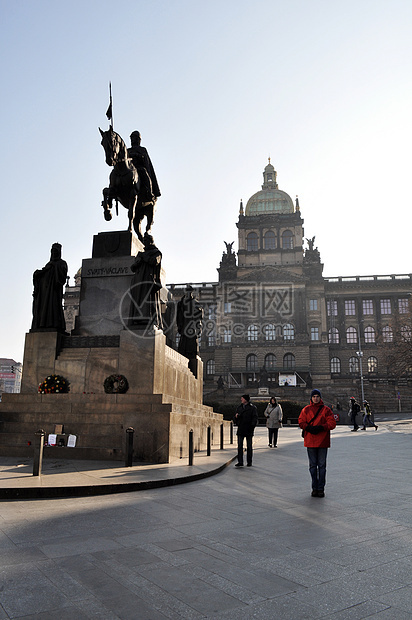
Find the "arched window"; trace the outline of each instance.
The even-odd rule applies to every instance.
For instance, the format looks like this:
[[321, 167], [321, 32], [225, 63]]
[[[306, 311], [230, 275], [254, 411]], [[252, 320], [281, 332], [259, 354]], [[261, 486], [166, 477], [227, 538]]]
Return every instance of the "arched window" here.
[[341, 362], [339, 358], [335, 357], [331, 359], [330, 364], [330, 372], [333, 373], [340, 373], [341, 371]]
[[215, 373], [215, 361], [212, 359], [211, 359], [207, 361], [206, 366], [206, 374], [209, 375], [214, 375]]
[[286, 370], [291, 370], [295, 368], [295, 357], [292, 353], [288, 353], [284, 355], [283, 360], [283, 369]]
[[402, 340], [406, 342], [410, 342], [412, 336], [410, 327], [406, 325], [405, 325], [401, 327], [401, 336]]
[[276, 330], [275, 325], [271, 324], [267, 324], [269, 325], [265, 325], [264, 329], [265, 339], [269, 341], [274, 341], [276, 338]]
[[282, 248], [285, 249], [293, 249], [293, 233], [289, 230], [287, 230], [282, 233]]
[[249, 325], [247, 331], [247, 340], [250, 341], [257, 341], [258, 339], [258, 327], [255, 325]]
[[257, 356], [254, 354], [249, 354], [246, 358], [246, 369], [250, 371], [256, 371], [257, 369]]
[[276, 356], [273, 354], [267, 354], [265, 357], [264, 366], [266, 370], [274, 370], [276, 366]]
[[357, 330], [353, 327], [348, 327], [346, 331], [346, 338], [347, 344], [357, 344]]
[[374, 373], [377, 372], [378, 362], [377, 358], [373, 356], [372, 356], [368, 358], [367, 363], [368, 372], [370, 373]]
[[387, 343], [392, 342], [393, 342], [393, 332], [392, 328], [388, 325], [386, 326], [384, 326], [382, 330], [383, 342]]
[[272, 231], [267, 231], [264, 236], [264, 249], [268, 250], [275, 249], [276, 249], [276, 236], [274, 232]]
[[337, 328], [333, 327], [334, 328], [330, 328], [328, 333], [329, 341], [330, 344], [339, 344], [339, 332]]
[[364, 333], [365, 343], [375, 343], [375, 330], [373, 327], [369, 326], [367, 328], [366, 326]]
[[294, 330], [294, 326], [291, 324], [285, 324], [283, 328], [283, 338], [285, 341], [289, 341], [294, 340], [295, 336]]
[[352, 373], [359, 373], [359, 358], [354, 356], [349, 359], [349, 372]]
[[254, 232], [252, 232], [247, 235], [247, 250], [250, 251], [257, 251], [258, 249], [258, 235]]

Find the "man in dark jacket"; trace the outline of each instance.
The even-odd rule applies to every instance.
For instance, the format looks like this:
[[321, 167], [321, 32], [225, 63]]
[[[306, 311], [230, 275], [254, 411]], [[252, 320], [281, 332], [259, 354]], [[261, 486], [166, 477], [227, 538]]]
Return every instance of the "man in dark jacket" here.
[[244, 438], [246, 438], [247, 452], [247, 466], [252, 466], [252, 460], [253, 450], [252, 445], [254, 430], [258, 421], [258, 416], [256, 407], [250, 403], [250, 396], [246, 394], [241, 397], [241, 404], [238, 408], [234, 418], [235, 422], [238, 426], [237, 434], [238, 440], [238, 462], [235, 467], [243, 467], [243, 450]]
[[360, 412], [360, 406], [353, 396], [352, 398], [351, 396], [350, 403], [350, 418], [352, 423], [354, 427], [351, 432], [357, 431], [359, 428], [356, 418], [358, 413]]

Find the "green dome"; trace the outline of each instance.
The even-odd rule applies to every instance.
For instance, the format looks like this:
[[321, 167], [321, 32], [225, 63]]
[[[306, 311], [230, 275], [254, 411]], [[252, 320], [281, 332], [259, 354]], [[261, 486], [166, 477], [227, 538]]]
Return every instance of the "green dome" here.
[[277, 174], [269, 159], [269, 163], [265, 168], [263, 174], [264, 178], [264, 182], [262, 186], [262, 190], [255, 194], [248, 200], [245, 211], [245, 216], [253, 216], [274, 213], [294, 213], [294, 205], [292, 199], [286, 192], [279, 190], [276, 180]]

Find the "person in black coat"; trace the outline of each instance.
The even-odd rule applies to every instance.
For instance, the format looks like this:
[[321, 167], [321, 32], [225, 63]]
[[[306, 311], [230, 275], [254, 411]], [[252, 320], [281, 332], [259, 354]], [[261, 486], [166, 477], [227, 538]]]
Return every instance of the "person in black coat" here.
[[234, 417], [234, 420], [238, 427], [237, 433], [238, 441], [238, 462], [235, 467], [243, 467], [243, 448], [244, 440], [246, 437], [247, 455], [247, 466], [252, 466], [252, 462], [253, 450], [252, 445], [254, 430], [258, 422], [258, 416], [256, 407], [250, 403], [250, 396], [246, 394], [241, 397], [241, 402]]
[[360, 411], [360, 406], [353, 396], [350, 399], [350, 415], [351, 423], [352, 423], [354, 427], [351, 432], [356, 432], [359, 428], [359, 426], [356, 419], [357, 415]]

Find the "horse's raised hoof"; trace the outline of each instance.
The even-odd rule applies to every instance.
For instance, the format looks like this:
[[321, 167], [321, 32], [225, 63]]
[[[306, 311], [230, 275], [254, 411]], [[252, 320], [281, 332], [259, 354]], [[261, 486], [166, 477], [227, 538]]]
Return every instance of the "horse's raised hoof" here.
[[109, 210], [105, 210], [104, 213], [104, 219], [107, 221], [111, 221], [112, 219], [112, 215], [110, 211]]

